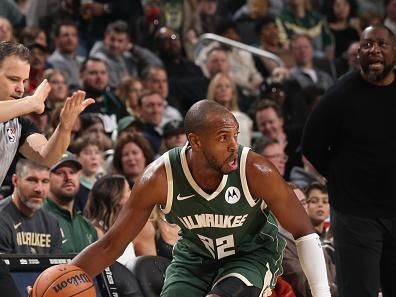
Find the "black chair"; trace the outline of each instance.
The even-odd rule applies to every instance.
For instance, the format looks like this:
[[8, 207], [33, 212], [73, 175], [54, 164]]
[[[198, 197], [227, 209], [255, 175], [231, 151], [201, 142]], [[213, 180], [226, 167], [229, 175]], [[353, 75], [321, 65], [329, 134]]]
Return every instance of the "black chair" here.
[[133, 273], [123, 265], [117, 262], [116, 262], [110, 266], [111, 271], [113, 275], [114, 281], [116, 285], [118, 293], [122, 297], [144, 297], [144, 294], [142, 292], [138, 281]]
[[159, 256], [140, 256], [135, 259], [127, 263], [126, 266], [135, 276], [139, 283], [142, 292], [145, 297], [159, 297], [164, 283], [166, 269], [170, 263], [169, 259]]

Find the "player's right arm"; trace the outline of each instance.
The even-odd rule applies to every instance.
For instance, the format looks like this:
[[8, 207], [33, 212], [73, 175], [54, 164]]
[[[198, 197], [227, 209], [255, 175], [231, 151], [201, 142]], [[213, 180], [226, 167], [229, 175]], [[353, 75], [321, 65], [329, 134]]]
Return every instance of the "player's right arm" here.
[[14, 118], [20, 116], [34, 112], [41, 114], [40, 113], [44, 112], [45, 105], [44, 103], [51, 89], [51, 88], [47, 80], [43, 80], [41, 84], [38, 86], [33, 95], [25, 97], [21, 99], [0, 101], [0, 122], [5, 122]]
[[306, 213], [294, 193], [278, 173], [274, 166], [260, 155], [253, 152], [249, 152], [247, 163], [247, 178], [249, 189], [253, 197], [260, 197], [264, 199], [269, 208], [275, 215], [283, 227], [291, 233], [296, 240], [297, 251], [301, 265], [310, 285], [311, 291], [313, 297], [331, 297], [330, 293], [326, 270], [326, 266], [320, 242], [319, 237], [315, 232], [311, 223]]
[[122, 209], [114, 225], [107, 231], [103, 237], [83, 250], [80, 254], [75, 257], [71, 263], [81, 268], [85, 271], [92, 277], [102, 272], [104, 268], [112, 264], [123, 252], [127, 246], [137, 235], [143, 227], [149, 218], [153, 207], [157, 204], [165, 205], [167, 196], [167, 182], [164, 164], [161, 157], [149, 165], [133, 186], [129, 199]]

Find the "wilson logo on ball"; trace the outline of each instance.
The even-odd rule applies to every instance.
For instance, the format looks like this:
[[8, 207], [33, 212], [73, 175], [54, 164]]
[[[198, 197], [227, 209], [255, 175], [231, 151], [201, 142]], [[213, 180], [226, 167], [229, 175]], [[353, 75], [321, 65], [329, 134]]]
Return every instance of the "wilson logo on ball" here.
[[58, 293], [63, 289], [70, 285], [78, 286], [78, 285], [86, 283], [90, 283], [91, 281], [87, 274], [83, 273], [84, 274], [76, 275], [74, 276], [67, 279], [68, 280], [63, 280], [63, 281], [53, 286], [52, 289], [57, 293]]

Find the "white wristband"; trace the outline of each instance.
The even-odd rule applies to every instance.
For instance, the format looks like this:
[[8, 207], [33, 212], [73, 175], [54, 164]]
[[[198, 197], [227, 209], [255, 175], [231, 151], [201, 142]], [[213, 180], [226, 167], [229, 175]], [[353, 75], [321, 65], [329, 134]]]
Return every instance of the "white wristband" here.
[[331, 297], [330, 290], [328, 283], [326, 267], [325, 261], [321, 244], [319, 237], [316, 233], [312, 233], [297, 239], [296, 241], [296, 245], [299, 258], [302, 268], [308, 280], [309, 286], [310, 284], [311, 292], [313, 297]]

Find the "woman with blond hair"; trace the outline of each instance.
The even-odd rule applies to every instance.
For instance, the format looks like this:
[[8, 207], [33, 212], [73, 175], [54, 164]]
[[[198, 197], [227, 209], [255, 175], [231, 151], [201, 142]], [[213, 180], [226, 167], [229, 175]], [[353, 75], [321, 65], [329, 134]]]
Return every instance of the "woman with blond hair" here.
[[47, 97], [46, 104], [50, 109], [54, 109], [57, 104], [61, 104], [63, 105], [65, 101], [69, 94], [69, 90], [67, 76], [62, 70], [58, 69], [46, 69], [43, 75], [43, 78], [48, 80], [48, 82], [51, 86], [51, 90]]
[[238, 106], [236, 85], [228, 75], [223, 73], [217, 73], [212, 79], [209, 84], [207, 96], [207, 99], [213, 100], [227, 108], [232, 112], [239, 124], [238, 144], [239, 143], [245, 146], [251, 146], [252, 134], [253, 122], [251, 118], [246, 114], [240, 111]]
[[124, 105], [130, 115], [136, 115], [135, 110], [138, 104], [138, 99], [143, 89], [143, 84], [139, 78], [133, 77], [128, 76], [121, 81], [118, 85], [116, 89], [116, 95], [119, 99]]
[[0, 42], [3, 41], [15, 41], [14, 29], [11, 23], [7, 18], [0, 16]]

